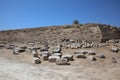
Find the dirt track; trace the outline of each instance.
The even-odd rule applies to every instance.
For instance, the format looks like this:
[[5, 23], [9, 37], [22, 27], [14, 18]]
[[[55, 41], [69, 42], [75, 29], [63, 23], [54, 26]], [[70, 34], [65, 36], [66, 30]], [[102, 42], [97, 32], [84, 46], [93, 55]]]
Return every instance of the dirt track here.
[[[62, 65], [60, 66], [56, 65], [53, 63], [44, 62], [40, 64], [36, 65], [37, 64], [32, 64], [30, 55], [28, 54], [25, 55], [21, 54], [17, 56], [13, 56], [11, 52], [11, 51], [2, 49], [4, 50], [0, 50], [0, 80], [120, 80], [120, 65], [119, 63], [115, 64], [111, 63], [111, 64], [104, 65], [106, 64], [103, 62], [103, 66], [99, 66], [99, 62], [92, 62], [87, 65], [86, 66], [87, 62], [84, 60], [76, 60], [72, 62], [71, 61], [71, 65]], [[116, 56], [120, 53], [118, 53], [114, 55]], [[80, 61], [82, 62], [79, 62]]]

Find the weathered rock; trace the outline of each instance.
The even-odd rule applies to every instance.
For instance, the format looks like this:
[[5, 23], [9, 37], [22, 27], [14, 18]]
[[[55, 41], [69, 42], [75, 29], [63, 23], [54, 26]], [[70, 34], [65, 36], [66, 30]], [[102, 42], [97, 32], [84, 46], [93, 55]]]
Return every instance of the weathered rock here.
[[75, 51], [74, 54], [82, 54], [80, 53], [84, 54], [88, 53], [87, 50], [83, 50], [79, 51]]
[[49, 56], [45, 54], [44, 55], [43, 53], [42, 58], [44, 61], [48, 60], [48, 58]]
[[32, 50], [31, 52], [33, 57], [39, 57], [37, 50]]
[[96, 55], [95, 51], [93, 50], [88, 50], [88, 54], [91, 55]]
[[22, 47], [20, 47], [19, 50], [20, 54], [22, 52], [25, 52], [26, 48]]
[[107, 43], [101, 43], [97, 46], [102, 47], [107, 46]]
[[44, 51], [48, 51], [49, 48], [48, 45], [42, 45], [40, 51], [40, 52]]
[[75, 54], [76, 58], [84, 58], [85, 59], [86, 58], [85, 54], [79, 53], [81, 54]]
[[52, 52], [55, 53], [60, 53], [61, 51], [61, 47], [60, 46], [56, 46], [54, 47]]
[[14, 48], [13, 49], [13, 54], [18, 54], [26, 51], [24, 50], [26, 49], [22, 49], [21, 47], [16, 47]]
[[30, 42], [26, 44], [29, 46], [34, 46], [36, 44], [34, 42]]
[[60, 57], [58, 56], [49, 56], [48, 60], [49, 58], [49, 62], [54, 62], [58, 59], [60, 59]]
[[0, 48], [5, 48], [6, 44], [0, 44]]
[[73, 59], [73, 55], [69, 54], [65, 54], [67, 55], [62, 55], [62, 59], [64, 59], [64, 58], [68, 60], [69, 61], [70, 60], [71, 61], [75, 60]]
[[69, 64], [67, 60], [68, 59], [57, 59], [56, 62], [57, 65], [68, 65]]
[[41, 62], [40, 58], [34, 57], [33, 58], [33, 63], [38, 64], [42, 63]]
[[70, 46], [71, 49], [74, 49], [81, 48], [82, 45], [79, 43], [72, 43]]
[[52, 55], [61, 57], [62, 55], [62, 53], [55, 53]]
[[96, 58], [93, 56], [91, 55], [87, 58], [92, 61], [96, 61]]
[[14, 55], [18, 55], [19, 53], [19, 49], [20, 48], [17, 47], [13, 48], [13, 53]]
[[69, 43], [74, 43], [76, 41], [72, 39], [68, 40], [71, 42]]
[[118, 52], [118, 48], [114, 46], [112, 46], [111, 51], [114, 52]]
[[15, 47], [15, 45], [7, 45], [6, 48], [9, 49], [14, 49]]
[[40, 55], [42, 56], [43, 60], [48, 60], [48, 58], [51, 54], [47, 51], [44, 51], [43, 53], [42, 51]]
[[106, 58], [104, 57], [106, 56], [101, 53], [100, 53], [96, 55], [98, 58]]
[[47, 51], [42, 51], [44, 52], [40, 52], [40, 56], [45, 55], [50, 56], [51, 54]]

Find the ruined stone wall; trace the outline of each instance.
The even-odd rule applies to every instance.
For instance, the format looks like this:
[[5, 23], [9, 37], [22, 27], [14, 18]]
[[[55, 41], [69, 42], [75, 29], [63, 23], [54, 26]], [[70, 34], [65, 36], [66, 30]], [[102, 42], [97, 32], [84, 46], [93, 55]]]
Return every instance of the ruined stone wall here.
[[60, 42], [66, 39], [72, 39], [78, 41], [85, 40], [90, 41], [101, 42], [101, 40], [106, 39], [120, 38], [117, 29], [113, 29], [108, 27], [103, 27], [99, 25], [86, 25], [82, 26], [68, 25], [66, 26], [57, 26], [49, 27], [35, 28], [27, 29], [15, 30], [1, 31], [0, 34], [0, 40], [1, 42], [4, 41], [12, 43], [13, 42], [18, 42], [22, 43], [33, 42]]
[[102, 38], [101, 42], [103, 42], [109, 40], [116, 39], [120, 39], [120, 30], [116, 27], [112, 27], [109, 25], [103, 25], [99, 26], [99, 27], [102, 33]]

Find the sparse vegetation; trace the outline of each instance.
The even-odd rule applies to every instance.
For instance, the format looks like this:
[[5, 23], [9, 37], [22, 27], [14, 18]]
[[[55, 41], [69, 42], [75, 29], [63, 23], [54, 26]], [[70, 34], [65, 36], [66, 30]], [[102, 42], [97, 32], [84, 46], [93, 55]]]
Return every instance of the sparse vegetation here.
[[78, 20], [74, 20], [73, 23], [74, 24], [79, 24], [79, 21]]

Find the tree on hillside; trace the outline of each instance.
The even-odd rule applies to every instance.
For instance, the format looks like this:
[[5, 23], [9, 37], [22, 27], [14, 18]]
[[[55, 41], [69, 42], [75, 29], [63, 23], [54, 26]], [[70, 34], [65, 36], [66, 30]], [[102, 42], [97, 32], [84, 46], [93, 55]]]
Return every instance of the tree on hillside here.
[[73, 23], [74, 24], [79, 24], [79, 21], [78, 20], [74, 20]]

